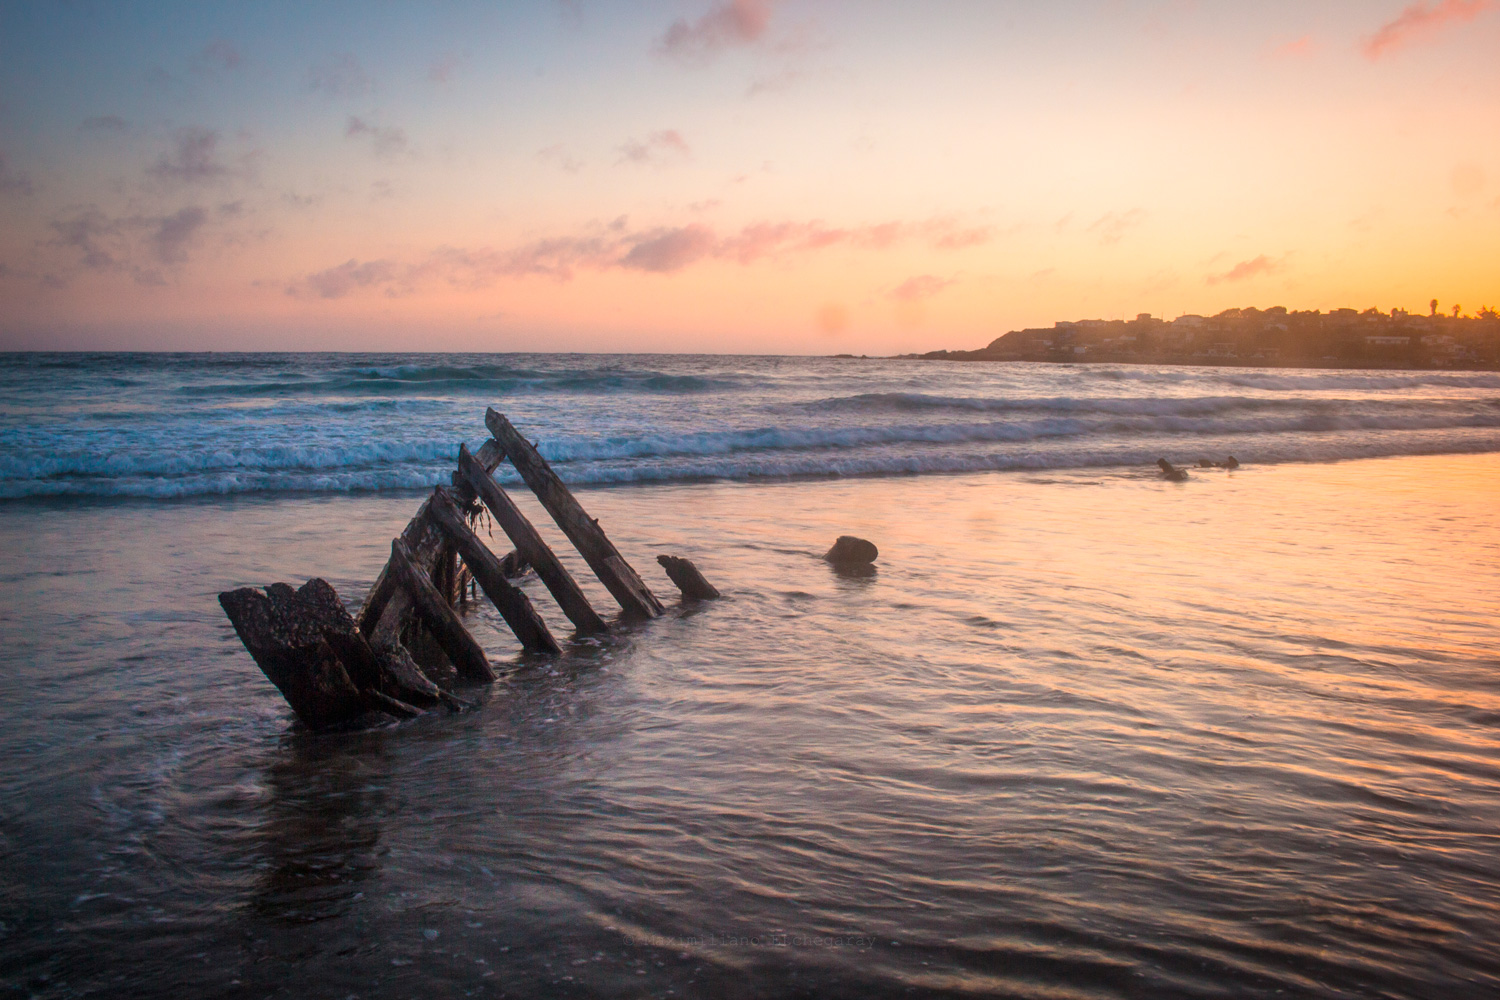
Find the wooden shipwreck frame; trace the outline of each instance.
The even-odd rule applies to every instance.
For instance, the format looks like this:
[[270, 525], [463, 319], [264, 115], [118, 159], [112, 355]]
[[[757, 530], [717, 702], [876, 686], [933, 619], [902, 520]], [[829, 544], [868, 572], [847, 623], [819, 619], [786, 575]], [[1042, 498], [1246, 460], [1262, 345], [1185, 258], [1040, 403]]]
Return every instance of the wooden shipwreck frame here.
[[[437, 487], [391, 545], [391, 556], [353, 617], [330, 585], [317, 577], [296, 590], [285, 583], [221, 592], [219, 602], [251, 655], [306, 725], [318, 729], [350, 723], [374, 713], [407, 718], [442, 704], [458, 709], [468, 704], [450, 692], [456, 681], [490, 682], [497, 676], [487, 656], [456, 612], [476, 585], [494, 605], [528, 654], [557, 655], [561, 646], [527, 595], [509, 580], [531, 567], [579, 634], [599, 634], [611, 630], [554, 552], [495, 479], [494, 471], [507, 459], [629, 618], [651, 618], [663, 613], [663, 605], [542, 457], [505, 417], [491, 407], [484, 418], [492, 437], [474, 454], [461, 445], [450, 487]], [[657, 559], [687, 601], [711, 599], [721, 596], [689, 560], [664, 554]], [[473, 529], [485, 510], [502, 529], [515, 549], [502, 559], [489, 549]]]

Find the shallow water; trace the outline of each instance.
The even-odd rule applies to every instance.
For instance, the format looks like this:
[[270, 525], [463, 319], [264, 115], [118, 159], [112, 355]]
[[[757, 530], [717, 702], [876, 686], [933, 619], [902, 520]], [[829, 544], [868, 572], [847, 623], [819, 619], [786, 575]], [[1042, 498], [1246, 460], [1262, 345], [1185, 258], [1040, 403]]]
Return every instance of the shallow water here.
[[[1197, 471], [1183, 484], [1124, 469], [755, 483], [675, 483], [579, 490], [580, 498], [664, 598], [655, 552], [688, 554], [728, 596], [567, 650], [559, 662], [523, 660], [493, 614], [476, 605], [469, 622], [506, 672], [476, 710], [354, 735], [307, 735], [239, 644], [213, 599], [222, 588], [325, 575], [351, 603], [361, 597], [421, 494], [263, 495], [176, 501], [30, 501], [0, 505], [0, 980], [5, 996], [867, 996], [942, 993], [1038, 997], [1490, 997], [1500, 990], [1500, 675], [1496, 621], [1500, 598], [1500, 455], [1484, 454]], [[841, 577], [816, 557], [840, 532], [872, 538], [882, 550], [874, 577]], [[565, 621], [532, 579], [532, 599], [560, 632]]]

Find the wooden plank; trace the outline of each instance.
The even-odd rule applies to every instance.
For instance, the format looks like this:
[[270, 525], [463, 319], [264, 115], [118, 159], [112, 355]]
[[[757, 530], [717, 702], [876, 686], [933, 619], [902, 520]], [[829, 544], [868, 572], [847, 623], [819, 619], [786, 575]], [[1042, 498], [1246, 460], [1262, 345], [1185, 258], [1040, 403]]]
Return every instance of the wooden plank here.
[[480, 500], [484, 503], [514, 545], [519, 556], [533, 567], [567, 616], [582, 634], [607, 632], [607, 626], [591, 606], [578, 585], [531, 523], [478, 460], [461, 445], [459, 456], [459, 470]]
[[433, 585], [431, 581], [414, 563], [410, 547], [399, 537], [393, 540], [391, 557], [387, 565], [392, 570], [399, 586], [406, 593], [424, 623], [462, 678], [489, 683], [495, 679], [495, 675], [482, 649]]
[[[410, 604], [394, 585], [391, 572], [388, 566], [380, 572], [367, 595], [356, 618], [360, 631], [368, 637], [373, 635], [395, 594], [396, 606], [390, 609], [393, 617], [398, 619], [410, 613]], [[444, 535], [427, 519], [427, 501], [422, 505], [403, 531], [401, 537], [411, 549], [415, 565], [430, 575], [441, 552]], [[504, 458], [504, 451], [492, 440], [483, 445], [474, 458], [486, 470], [492, 472]], [[472, 490], [466, 481], [454, 483], [457, 494], [465, 504], [474, 498]], [[387, 632], [392, 632], [391, 623], [387, 623]], [[454, 472], [455, 480], [461, 478]]]
[[650, 617], [662, 614], [663, 606], [608, 539], [596, 520], [589, 517], [557, 475], [531, 444], [523, 438], [503, 415], [489, 407], [486, 414], [486, 424], [503, 451], [552, 517], [584, 558], [596, 575], [627, 613]]
[[527, 596], [506, 579], [499, 560], [474, 533], [445, 491], [437, 489], [431, 499], [428, 511], [480, 585], [528, 653], [559, 654], [560, 648]]

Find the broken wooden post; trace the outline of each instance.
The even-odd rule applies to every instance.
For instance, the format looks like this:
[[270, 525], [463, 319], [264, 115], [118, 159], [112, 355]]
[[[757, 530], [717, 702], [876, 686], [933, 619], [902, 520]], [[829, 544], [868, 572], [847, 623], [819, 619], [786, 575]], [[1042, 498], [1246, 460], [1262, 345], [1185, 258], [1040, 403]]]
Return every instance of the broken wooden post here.
[[219, 594], [219, 602], [257, 665], [280, 691], [299, 718], [311, 728], [319, 729], [353, 720], [370, 711], [385, 711], [398, 716], [419, 715], [421, 710], [379, 689], [382, 673], [376, 657], [329, 583], [316, 577], [295, 591], [285, 583], [272, 584], [263, 591], [248, 587]]
[[722, 596], [709, 582], [691, 561], [685, 558], [662, 554], [657, 556], [657, 560], [672, 581], [679, 589], [684, 600], [692, 601], [701, 600], [713, 600]]
[[499, 560], [473, 532], [446, 492], [438, 487], [429, 502], [429, 512], [438, 526], [448, 537], [453, 547], [522, 644], [526, 652], [556, 655], [560, 648], [526, 594], [508, 582]]
[[567, 616], [582, 634], [607, 632], [607, 626], [594, 610], [577, 584], [535, 528], [483, 466], [461, 445], [459, 455], [459, 469], [477, 496], [485, 505], [515, 546], [520, 559], [532, 566]]
[[462, 678], [489, 683], [495, 679], [495, 675], [482, 649], [426, 576], [414, 565], [410, 549], [400, 537], [392, 541], [392, 553], [387, 567], [393, 570], [397, 583], [407, 595], [429, 631]]
[[627, 612], [649, 617], [661, 614], [664, 608], [646, 585], [619, 553], [595, 520], [591, 519], [545, 460], [530, 443], [523, 438], [503, 415], [490, 407], [486, 414], [486, 424], [501, 448], [545, 508], [581, 554], [599, 579]]

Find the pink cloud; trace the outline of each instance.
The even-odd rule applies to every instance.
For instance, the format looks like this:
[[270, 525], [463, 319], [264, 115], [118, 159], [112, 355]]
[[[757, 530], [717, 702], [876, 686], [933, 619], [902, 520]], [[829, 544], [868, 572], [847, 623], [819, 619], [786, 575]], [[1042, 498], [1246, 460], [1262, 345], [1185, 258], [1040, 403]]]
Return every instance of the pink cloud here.
[[672, 161], [688, 159], [691, 155], [690, 146], [680, 132], [674, 129], [654, 131], [644, 141], [632, 139], [618, 147], [621, 154], [620, 163], [646, 163], [660, 166]]
[[1274, 260], [1265, 255], [1260, 255], [1253, 259], [1239, 262], [1223, 274], [1211, 276], [1206, 281], [1211, 285], [1228, 282], [1233, 283], [1276, 273], [1282, 266], [1282, 261]]
[[[863, 250], [884, 250], [900, 243], [921, 241], [938, 250], [972, 245], [982, 230], [965, 228], [948, 218], [914, 223], [890, 222], [847, 228], [830, 227], [820, 222], [766, 222], [751, 224], [724, 235], [701, 223], [630, 231], [623, 219], [583, 234], [538, 240], [505, 250], [441, 247], [417, 262], [401, 265], [388, 260], [361, 262], [355, 259], [293, 281], [286, 289], [292, 296], [333, 299], [367, 288], [382, 287], [389, 294], [403, 294], [422, 282], [436, 280], [474, 289], [503, 278], [546, 276], [567, 280], [580, 270], [624, 269], [669, 274], [707, 260], [729, 260], [745, 265], [843, 246]], [[912, 279], [907, 295], [914, 298], [941, 290], [940, 278]]]
[[714, 254], [716, 249], [717, 240], [712, 230], [705, 226], [695, 224], [648, 235], [636, 242], [617, 262], [620, 267], [662, 273], [674, 272]]
[[753, 43], [763, 35], [769, 23], [773, 5], [772, 0], [729, 0], [714, 7], [706, 14], [694, 21], [679, 19], [671, 24], [658, 43], [658, 50], [665, 55], [682, 58], [703, 58], [727, 47]]
[[904, 302], [915, 302], [932, 297], [953, 283], [953, 279], [945, 279], [930, 275], [920, 275], [909, 278], [890, 293], [892, 298]]
[[308, 276], [305, 280], [305, 289], [312, 294], [325, 299], [339, 298], [358, 288], [362, 288], [388, 283], [395, 277], [396, 268], [392, 261], [384, 260], [362, 262], [352, 259], [342, 264]]
[[1144, 221], [1146, 213], [1138, 208], [1121, 213], [1109, 212], [1102, 216], [1089, 226], [1086, 231], [1097, 234], [1104, 245], [1113, 245], [1119, 243], [1126, 234]]
[[1309, 34], [1299, 38], [1283, 43], [1272, 50], [1272, 55], [1278, 58], [1298, 58], [1308, 56], [1316, 50], [1317, 46]]
[[1363, 45], [1364, 54], [1373, 61], [1390, 52], [1407, 44], [1415, 37], [1429, 33], [1448, 23], [1472, 21], [1480, 14], [1497, 6], [1494, 0], [1441, 0], [1430, 7], [1426, 2], [1411, 3], [1394, 19], [1381, 27]]

